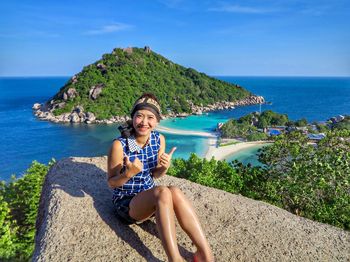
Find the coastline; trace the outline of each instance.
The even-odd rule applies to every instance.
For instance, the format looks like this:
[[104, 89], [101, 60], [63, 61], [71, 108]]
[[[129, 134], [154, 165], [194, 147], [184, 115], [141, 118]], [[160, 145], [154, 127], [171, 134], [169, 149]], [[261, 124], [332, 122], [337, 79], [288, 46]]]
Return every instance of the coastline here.
[[208, 150], [205, 156], [206, 159], [209, 160], [213, 157], [217, 160], [223, 160], [229, 156], [230, 156], [242, 150], [243, 150], [259, 145], [265, 145], [270, 143], [272, 142], [261, 141], [241, 142], [240, 141], [236, 144], [228, 145], [226, 146], [216, 147], [217, 140], [210, 138], [208, 142], [209, 146]]

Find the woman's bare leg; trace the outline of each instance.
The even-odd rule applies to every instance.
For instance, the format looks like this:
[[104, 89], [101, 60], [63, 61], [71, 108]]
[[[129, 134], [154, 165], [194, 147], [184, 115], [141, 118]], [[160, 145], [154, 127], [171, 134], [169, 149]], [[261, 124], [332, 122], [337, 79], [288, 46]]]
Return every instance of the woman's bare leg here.
[[176, 237], [175, 225], [175, 221], [173, 205], [172, 194], [169, 188], [163, 186], [159, 186], [142, 192], [137, 195], [131, 200], [130, 205], [129, 215], [133, 218], [137, 220], [143, 220], [149, 217], [154, 213], [155, 213], [157, 227], [163, 246], [168, 257], [170, 261], [183, 261], [178, 249]]
[[170, 186], [169, 188], [172, 194], [172, 197], [174, 208], [175, 213], [180, 225], [183, 229], [188, 235], [191, 239], [197, 248], [196, 256], [199, 261], [214, 261], [214, 258], [208, 242], [201, 227], [199, 220], [191, 204], [187, 199], [180, 189], [176, 187]]

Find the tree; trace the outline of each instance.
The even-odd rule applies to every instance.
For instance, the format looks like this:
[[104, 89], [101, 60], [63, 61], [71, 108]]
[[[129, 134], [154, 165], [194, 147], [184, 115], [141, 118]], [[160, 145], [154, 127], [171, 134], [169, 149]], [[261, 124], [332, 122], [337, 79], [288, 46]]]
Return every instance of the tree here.
[[325, 138], [320, 141], [317, 146], [309, 145], [306, 137], [299, 132], [293, 132], [290, 134], [278, 137], [273, 145], [269, 147], [265, 147], [260, 155], [259, 160], [265, 164], [269, 179], [275, 185], [275, 189], [281, 197], [283, 207], [293, 213], [313, 219], [322, 222], [327, 223], [347, 229], [350, 229], [350, 197], [349, 193], [350, 187], [350, 153], [350, 130], [337, 130], [328, 132]]
[[294, 125], [298, 127], [303, 127], [307, 126], [308, 123], [306, 119], [304, 118], [302, 118], [302, 119], [295, 121]]

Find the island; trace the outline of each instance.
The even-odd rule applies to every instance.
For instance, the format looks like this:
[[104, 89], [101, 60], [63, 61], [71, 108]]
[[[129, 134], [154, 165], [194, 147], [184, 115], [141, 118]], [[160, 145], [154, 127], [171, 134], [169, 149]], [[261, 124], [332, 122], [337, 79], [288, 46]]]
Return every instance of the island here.
[[142, 93], [147, 92], [155, 94], [159, 100], [164, 117], [188, 116], [190, 114], [201, 114], [209, 111], [234, 108], [238, 106], [261, 104], [265, 102], [263, 96], [257, 96], [240, 86], [210, 77], [191, 68], [187, 68], [177, 64], [154, 52], [147, 46], [143, 48], [115, 48], [112, 53], [104, 54], [101, 59], [85, 67], [71, 78], [51, 99], [43, 103], [35, 103], [33, 109], [36, 116], [42, 120], [66, 123], [112, 123], [125, 121], [129, 119], [129, 112], [133, 103]]

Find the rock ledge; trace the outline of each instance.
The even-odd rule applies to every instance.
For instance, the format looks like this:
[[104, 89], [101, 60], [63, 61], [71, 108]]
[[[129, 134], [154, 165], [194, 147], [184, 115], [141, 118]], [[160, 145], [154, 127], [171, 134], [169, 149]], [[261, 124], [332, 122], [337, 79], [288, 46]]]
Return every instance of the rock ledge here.
[[[114, 215], [111, 200], [111, 192], [106, 183], [106, 156], [96, 158], [70, 158], [61, 160], [52, 167], [47, 176], [44, 185], [41, 198], [37, 223], [37, 233], [33, 261], [167, 261], [155, 228], [155, 221], [151, 220], [138, 225], [127, 226], [120, 223]], [[199, 216], [217, 261], [350, 261], [350, 233], [337, 228], [298, 217], [271, 205], [222, 191], [202, 186], [185, 180], [167, 176], [158, 180], [158, 184], [179, 186], [192, 202]], [[195, 249], [190, 240], [177, 226], [180, 251], [187, 261], [191, 261], [191, 253]]]

